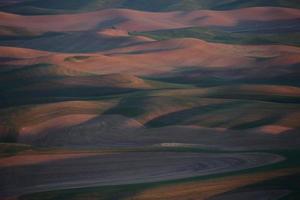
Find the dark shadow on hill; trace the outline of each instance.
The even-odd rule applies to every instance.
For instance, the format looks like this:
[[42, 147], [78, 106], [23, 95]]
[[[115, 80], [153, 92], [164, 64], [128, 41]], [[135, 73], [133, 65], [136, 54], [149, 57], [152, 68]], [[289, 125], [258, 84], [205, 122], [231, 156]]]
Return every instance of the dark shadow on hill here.
[[[156, 80], [173, 83], [186, 84], [190, 84], [201, 87], [209, 87], [225, 85], [246, 84], [268, 84], [281, 85], [300, 86], [298, 78], [300, 75], [299, 64], [287, 66], [269, 67], [267, 63], [275, 57], [255, 57], [252, 59], [256, 59], [257, 66], [240, 68], [239, 67], [223, 68], [191, 67], [186, 67], [181, 69], [177, 69], [173, 71], [168, 73], [145, 77], [152, 80]], [[272, 73], [268, 72], [272, 71]]]
[[247, 186], [242, 187], [219, 195], [208, 199], [211, 200], [218, 200], [237, 199], [241, 197], [244, 199], [252, 199], [256, 198], [268, 200], [266, 199], [278, 199], [291, 200], [295, 200], [300, 198], [300, 188], [298, 183], [300, 182], [300, 174], [296, 174], [294, 175], [290, 175], [276, 178]]
[[142, 43], [142, 41], [136, 40], [133, 36], [113, 37], [104, 37], [96, 32], [66, 32], [62, 33], [53, 32], [47, 33], [38, 36], [22, 37], [0, 37], [0, 45], [5, 46], [17, 47], [56, 52], [82, 53], [103, 51], [104, 50], [109, 50], [115, 48], [124, 47], [129, 45], [138, 44]]

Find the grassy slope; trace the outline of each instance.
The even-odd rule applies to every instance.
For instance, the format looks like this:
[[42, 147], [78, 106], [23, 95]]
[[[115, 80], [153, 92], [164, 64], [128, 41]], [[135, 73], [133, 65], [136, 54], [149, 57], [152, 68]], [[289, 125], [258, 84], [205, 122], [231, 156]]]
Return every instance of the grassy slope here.
[[[246, 95], [234, 94], [227, 96], [223, 93], [214, 93], [202, 96], [196, 93], [182, 96], [175, 91], [176, 95], [168, 94], [169, 90], [162, 90], [158, 92], [145, 91], [121, 94], [119, 90], [114, 89], [116, 94], [123, 100], [116, 106], [105, 113], [121, 114], [143, 120], [150, 115], [164, 115], [148, 123], [149, 126], [159, 126], [177, 124], [193, 124], [216, 127], [225, 126], [237, 129], [246, 129], [277, 122], [290, 114], [299, 112], [299, 97], [279, 95]], [[270, 1], [264, 0], [250, 1], [239, 0], [222, 2], [215, 0], [209, 1], [205, 0], [191, 1], [165, 0], [167, 1], [155, 0], [151, 1], [147, 0], [115, 0], [111, 1], [103, 0], [76, 0], [72, 1], [50, 0], [35, 0], [0, 9], [18, 13], [33, 14], [47, 14], [77, 12], [116, 7], [155, 11], [165, 11], [183, 9], [187, 10], [208, 8], [215, 9], [228, 9], [252, 6], [273, 6], [300, 7], [296, 0], [284, 0]], [[272, 34], [230, 33], [207, 29], [193, 28], [176, 30], [141, 33], [158, 39], [163, 39], [183, 37], [193, 37], [215, 42], [242, 44], [286, 44], [300, 46], [299, 33]], [[124, 199], [146, 189], [166, 184], [173, 184], [174, 182], [161, 183], [117, 186], [58, 191], [28, 195], [19, 198], [24, 200], [47, 199], [98, 199], [107, 200]], [[29, 79], [45, 74], [46, 78], [57, 75], [57, 71], [53, 70], [53, 66], [45, 64], [30, 67], [30, 70], [21, 70], [5, 73], [1, 76], [23, 77], [26, 84]], [[290, 167], [299, 167], [299, 152], [282, 152], [288, 159], [285, 163], [251, 170], [245, 172], [266, 171]], [[263, 183], [263, 187], [270, 184], [296, 191], [285, 199], [290, 200], [299, 198], [299, 188], [296, 183], [288, 178]], [[8, 111], [0, 110], [5, 116], [9, 116], [13, 122], [17, 114], [25, 120], [24, 124], [33, 124], [37, 122], [34, 118], [26, 122], [30, 115], [35, 115], [36, 113], [28, 112], [26, 117], [20, 107], [15, 107]], [[81, 92], [75, 87], [76, 95], [75, 99], [82, 99], [103, 98], [107, 95], [111, 95], [110, 91], [98, 93], [103, 88], [88, 88], [93, 94], [83, 95], [85, 88]], [[57, 101], [57, 97], [64, 95], [67, 100], [73, 95], [72, 91], [66, 92], [62, 90], [47, 93], [51, 96], [47, 99], [37, 97], [37, 103]], [[6, 146], [0, 145], [0, 154], [11, 155], [31, 148], [28, 146], [18, 145]], [[100, 113], [104, 112], [102, 106], [95, 106], [93, 111], [89, 109], [65, 108], [62, 113], [92, 112]], [[155, 81], [154, 85], [159, 89], [163, 88], [174, 87], [173, 85]], [[169, 114], [161, 112], [175, 107], [184, 110]], [[211, 178], [219, 178], [214, 176], [193, 178], [193, 182]], [[297, 126], [297, 122], [290, 122], [288, 118], [282, 125]], [[21, 96], [14, 96], [15, 99], [21, 99], [29, 93], [21, 93]], [[33, 104], [25, 108], [29, 110], [39, 105]], [[206, 81], [216, 84], [214, 79], [210, 78]], [[218, 176], [230, 176], [236, 173]], [[33, 103], [32, 98], [26, 103]], [[7, 85], [13, 86], [11, 80]], [[16, 32], [9, 27], [9, 31]], [[232, 103], [229, 99], [235, 99]], [[243, 116], [231, 114], [243, 114]], [[192, 181], [189, 179], [182, 182]]]
[[[286, 66], [284, 72], [281, 68], [265, 67], [260, 66], [273, 59], [276, 59], [276, 57], [271, 57], [257, 56], [255, 57], [250, 57], [256, 59], [257, 65], [253, 67], [239, 68], [231, 68], [230, 70], [222, 68], [216, 68], [214, 69], [202, 67], [204, 68], [184, 68], [168, 73], [162, 74], [159, 76], [154, 77], [150, 77], [151, 79], [158, 80], [171, 83], [190, 84], [201, 87], [206, 87], [226, 85], [247, 84], [258, 84], [281, 85], [300, 86], [298, 79], [300, 72], [297, 66], [299, 65]], [[267, 74], [265, 73], [270, 71], [274, 72], [274, 74]]]
[[[4, 36], [0, 38], [0, 45], [5, 46], [11, 46], [34, 49], [57, 52], [70, 52], [75, 53], [94, 52], [127, 46], [127, 45], [139, 43], [139, 41], [135, 41], [133, 37], [104, 38], [92, 32], [80, 32], [58, 33], [47, 33], [39, 36], [35, 36], [28, 31], [10, 28], [8, 32], [2, 34], [13, 34], [13, 36]], [[204, 40], [210, 42], [232, 44], [253, 44], [257, 45], [272, 44], [282, 44], [287, 45], [300, 46], [300, 32], [292, 32], [288, 31], [282, 32], [277, 31], [281, 29], [275, 27], [273, 31], [264, 33], [254, 32], [238, 32], [234, 33], [218, 30], [206, 28], [195, 27], [193, 28], [175, 29], [146, 32], [135, 32], [129, 33], [133, 36], [140, 35], [152, 38], [156, 40], [164, 40], [176, 38], [195, 38]]]
[[27, 150], [31, 150], [33, 148], [29, 145], [13, 143], [0, 143], [0, 158], [10, 156], [12, 156], [25, 151]]
[[[0, 87], [1, 94], [0, 99], [0, 141], [11, 142], [15, 142], [16, 138], [21, 127], [28, 126], [32, 126], [54, 118], [70, 114], [100, 114], [112, 104], [125, 96], [134, 95], [137, 91], [143, 92], [149, 90], [172, 88], [185, 88], [186, 86], [142, 79], [137, 77], [116, 74], [99, 76], [93, 75], [83, 75], [79, 74], [67, 75], [64, 70], [59, 69], [55, 66], [41, 63], [41, 64], [29, 66], [19, 69], [14, 69], [0, 73], [1, 82], [3, 87]], [[69, 57], [68, 62], [74, 62], [79, 59], [85, 59], [85, 57]]]
[[224, 88], [218, 88], [190, 90], [166, 90], [150, 92], [137, 93], [134, 95], [130, 95], [122, 99], [119, 104], [106, 112], [108, 114], [120, 114], [134, 118], [147, 125], [156, 127], [170, 125], [198, 125], [208, 127], [222, 127], [238, 129], [243, 129], [252, 128], [264, 125], [272, 124], [276, 124], [285, 126], [298, 127], [293, 120], [293, 114], [297, 115], [300, 110], [297, 102], [291, 104], [291, 101], [299, 101], [299, 97], [282, 95], [264, 94], [246, 93], [241, 90], [228, 94], [228, 91], [234, 91], [233, 87]]
[[276, 178], [247, 186], [231, 191], [224, 194], [233, 194], [245, 191], [259, 191], [278, 190], [287, 190], [291, 193], [279, 199], [284, 200], [295, 200], [300, 198], [300, 188], [298, 182], [299, 184], [300, 178], [300, 174], [295, 174], [297, 175], [293, 175]]
[[35, 36], [36, 33], [33, 32], [25, 28], [19, 27], [8, 26], [4, 26], [0, 25], [0, 36], [2, 40], [2, 38], [17, 37], [28, 37]]
[[174, 29], [170, 30], [161, 30], [149, 32], [131, 33], [133, 35], [141, 35], [152, 38], [158, 40], [163, 40], [175, 38], [196, 38], [204, 40], [210, 42], [220, 43], [235, 44], [253, 44], [257, 45], [270, 44], [282, 44], [289, 45], [300, 46], [300, 32], [293, 32], [277, 33], [276, 31], [271, 33], [241, 32], [234, 33], [206, 28], [195, 27], [195, 28]]
[[[53, 102], [62, 101], [63, 98], [59, 98], [60, 90], [52, 94], [56, 97], [37, 97], [31, 100], [28, 96], [26, 101], [22, 98], [22, 104], [27, 103], [32, 104], [25, 106], [18, 106], [4, 109], [0, 109], [1, 119], [5, 126], [9, 126], [11, 130], [17, 130], [25, 126], [32, 126], [56, 117], [63, 116], [69, 114], [119, 114], [134, 118], [150, 127], [159, 127], [169, 125], [198, 125], [206, 127], [222, 127], [242, 130], [250, 128], [254, 128], [265, 125], [276, 125], [299, 128], [299, 124], [296, 119], [300, 116], [300, 112], [298, 104], [299, 99], [296, 95], [274, 94], [270, 92], [263, 94], [244, 91], [235, 87], [227, 87], [188, 89], [166, 89], [169, 85], [164, 85], [157, 84], [157, 90], [146, 90], [128, 93], [114, 95], [84, 96], [76, 90], [77, 97], [68, 96], [64, 97], [68, 101], [59, 103], [44, 104], [48, 102]], [[72, 102], [73, 99], [82, 101]], [[254, 87], [260, 88], [258, 85]], [[230, 95], [227, 91], [231, 91]], [[68, 95], [68, 93], [63, 94]]]
[[[7, 96], [10, 101], [10, 105], [22, 105], [31, 104], [33, 105], [13, 107], [0, 110], [2, 122], [7, 122], [11, 127], [17, 129], [25, 125], [33, 125], [36, 123], [35, 118], [40, 118], [42, 122], [57, 116], [49, 115], [46, 114], [59, 109], [58, 116], [67, 114], [78, 114], [82, 113], [87, 114], [119, 114], [134, 118], [147, 125], [153, 127], [157, 127], [169, 125], [198, 125], [208, 127], [223, 127], [235, 129], [242, 129], [253, 128], [265, 125], [274, 124], [284, 126], [299, 128], [296, 118], [300, 115], [299, 104], [299, 98], [297, 94], [292, 94], [278, 93], [270, 91], [263, 93], [258, 89], [265, 86], [255, 85], [251, 86], [251, 90], [236, 85], [224, 87], [198, 88], [188, 87], [180, 89], [166, 89], [171, 87], [179, 88], [184, 86], [178, 85], [167, 84], [160, 82], [150, 82], [155, 89], [138, 91], [132, 90], [127, 93], [119, 87], [112, 88], [113, 93], [104, 93], [103, 88], [96, 88], [75, 86], [70, 88], [68, 87], [54, 90], [50, 87], [46, 90], [40, 89], [34, 90], [30, 93], [21, 91], [9, 94], [14, 96]], [[64, 101], [65, 100], [82, 100], [82, 108], [71, 103], [55, 103], [52, 107], [44, 103]], [[101, 99], [110, 102], [117, 102], [110, 106], [106, 109], [102, 109]], [[276, 86], [285, 90], [290, 90], [289, 87], [282, 86]], [[94, 104], [92, 100], [96, 100], [100, 104]], [[34, 107], [38, 112], [32, 112]], [[43, 118], [39, 117], [43, 112]], [[33, 118], [29, 116], [37, 116]]]
[[66, 0], [31, 0], [33, 1], [22, 2], [14, 5], [10, 5], [5, 7], [0, 8], [0, 10], [8, 11], [17, 13], [28, 14], [51, 14], [58, 13], [79, 12], [109, 8], [125, 8], [141, 10], [154, 11], [188, 10], [199, 9], [211, 9], [222, 10], [240, 8], [244, 7], [263, 6], [277, 6], [299, 8], [300, 6], [297, 0], [277, 0], [273, 1], [263, 0], [256, 0], [251, 2], [243, 0], [228, 0], [224, 1], [212, 0], [209, 1], [205, 0], [185, 0], [181, 1], [177, 0], [150, 0], [152, 1], [144, 0], [74, 0], [70, 1]]
[[3, 37], [2, 38], [0, 34], [0, 46], [9, 46], [26, 48], [35, 49], [54, 52], [82, 53], [89, 52], [96, 52], [104, 50], [109, 50], [114, 48], [118, 48], [132, 44], [135, 44], [141, 42], [136, 40], [132, 37], [118, 37], [112, 38], [102, 37], [98, 34], [93, 32], [78, 32], [58, 33], [60, 32], [47, 33], [40, 35], [35, 36], [23, 31], [16, 28], [14, 31], [18, 33], [10, 36]]
[[[0, 90], [1, 94], [0, 103], [0, 107], [4, 108], [8, 106], [14, 106], [28, 104], [54, 102], [68, 100], [96, 99], [104, 96], [113, 95], [121, 95], [125, 93], [143, 90], [167, 88], [182, 88], [183, 86], [179, 84], [168, 83], [157, 81], [145, 80], [141, 78], [124, 74], [101, 75], [103, 76], [73, 71], [62, 67], [46, 63], [40, 63], [21, 67], [23, 68], [10, 69], [10, 66], [4, 67], [3, 71], [0, 74]], [[83, 61], [90, 57], [84, 56], [67, 57], [65, 62], [72, 62]]]

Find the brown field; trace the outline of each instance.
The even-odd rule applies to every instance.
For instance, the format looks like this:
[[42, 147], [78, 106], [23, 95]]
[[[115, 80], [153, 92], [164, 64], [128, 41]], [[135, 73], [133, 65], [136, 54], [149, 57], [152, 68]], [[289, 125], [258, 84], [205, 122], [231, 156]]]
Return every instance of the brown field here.
[[[85, 199], [116, 200], [223, 200], [242, 199], [246, 200], [267, 199], [277, 200], [288, 195], [295, 199], [300, 195], [294, 182], [284, 181], [277, 187], [243, 189], [275, 179], [300, 174], [298, 157], [300, 144], [300, 86], [299, 77], [300, 49], [298, 41], [300, 13], [299, 9], [279, 7], [254, 7], [231, 10], [187, 10], [167, 12], [153, 12], [125, 9], [127, 1], [122, 1], [121, 7], [79, 13], [59, 14], [60, 1], [55, 0], [48, 12], [53, 10], [53, 14], [43, 15], [42, 0], [29, 2], [42, 7], [26, 7], [28, 2], [24, 1], [25, 11], [32, 11], [41, 15], [22, 15], [0, 12], [0, 200], [29, 200], [44, 199], [80, 200]], [[70, 5], [76, 7], [84, 1], [74, 1]], [[235, 0], [228, 4], [238, 5], [243, 1]], [[102, 0], [92, 1], [93, 3], [106, 3]], [[241, 41], [234, 41], [236, 35]]]
[[[259, 68], [269, 67], [265, 70], [272, 68], [276, 69], [280, 67], [286, 67], [300, 62], [300, 49], [296, 47], [277, 45], [253, 46], [235, 45], [220, 44], [210, 43], [196, 39], [173, 39], [173, 40], [149, 42], [143, 44], [130, 46], [126, 48], [116, 49], [99, 53], [77, 54], [57, 54], [25, 49], [6, 47], [2, 47], [0, 50], [5, 57], [22, 58], [17, 60], [6, 62], [7, 65], [29, 65], [41, 63], [51, 63], [58, 66], [59, 72], [70, 73], [74, 72], [81, 73], [107, 74], [114, 73], [125, 73], [139, 75], [159, 74], [169, 72], [176, 69], [188, 66], [193, 67], [201, 66], [218, 68], [232, 68], [233, 66], [246, 67], [252, 67], [257, 65], [256, 58], [267, 56], [273, 58], [259, 64]], [[75, 56], [88, 56], [84, 61], [75, 62], [69, 59]], [[295, 59], [289, 59], [292, 55]]]
[[0, 159], [0, 168], [11, 167], [21, 166], [32, 165], [62, 160], [69, 159], [79, 158], [92, 156], [101, 155], [101, 153], [64, 153], [62, 152], [58, 154], [31, 154], [33, 155], [28, 154], [22, 155], [18, 155]]
[[[229, 11], [210, 11], [206, 10], [185, 12], [179, 12], [155, 13], [138, 11], [123, 9], [113, 9], [87, 13], [41, 16], [24, 16], [0, 12], [0, 26], [26, 27], [32, 31], [42, 32], [53, 31], [59, 32], [66, 31], [84, 31], [94, 29], [108, 28], [107, 24], [109, 23], [109, 27], [114, 26], [127, 31], [146, 31], [162, 29], [167, 29], [188, 27], [197, 26], [234, 26], [245, 21], [258, 21], [267, 22], [279, 20], [291, 20], [300, 18], [300, 12], [296, 9], [286, 8], [259, 7], [255, 8], [248, 8]], [[173, 19], [178, 19], [175, 23]]]

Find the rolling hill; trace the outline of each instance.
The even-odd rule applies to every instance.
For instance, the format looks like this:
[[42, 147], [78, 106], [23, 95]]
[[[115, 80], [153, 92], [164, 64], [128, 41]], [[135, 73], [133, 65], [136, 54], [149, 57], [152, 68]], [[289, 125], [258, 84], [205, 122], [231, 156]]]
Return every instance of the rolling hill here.
[[[130, 34], [135, 35], [144, 36], [158, 40], [165, 40], [175, 38], [195, 38], [202, 39], [209, 42], [221, 43], [238, 44], [262, 44], [282, 44], [294, 46], [300, 46], [299, 35], [300, 37], [300, 32], [298, 32], [296, 26], [290, 26], [288, 23], [283, 26], [270, 26], [257, 28], [257, 24], [255, 29], [249, 29], [245, 28], [241, 30], [219, 30], [216, 28], [202, 28], [198, 27], [178, 29], [174, 29], [162, 30], [146, 32], [133, 32]], [[288, 29], [293, 29], [293, 32], [292, 32]]]
[[251, 1], [251, 2], [243, 0], [229, 0], [221, 1], [213, 0], [209, 1], [203, 0], [185, 0], [181, 1], [177, 0], [164, 0], [166, 1], [153, 0], [149, 1], [145, 0], [116, 0], [112, 1], [102, 0], [76, 0], [70, 1], [48, 0], [34, 0], [28, 1], [24, 1], [17, 1], [13, 3], [6, 5], [5, 4], [0, 7], [0, 11], [1, 10], [15, 13], [33, 15], [31, 14], [52, 14], [65, 13], [82, 12], [98, 10], [102, 9], [115, 8], [123, 8], [140, 10], [151, 11], [162, 11], [185, 10], [207, 9], [218, 10], [225, 10], [249, 7], [270, 6], [286, 7], [299, 8], [298, 0], [274, 0], [276, 1], [259, 0]]
[[149, 12], [126, 9], [107, 9], [99, 11], [90, 12], [75, 14], [45, 15], [41, 16], [26, 16], [13, 14], [4, 12], [0, 12], [0, 25], [3, 26], [30, 29], [31, 32], [57, 32], [76, 31], [99, 30], [113, 27], [116, 28], [127, 31], [148, 31], [192, 27], [209, 27], [213, 26], [220, 27], [235, 27], [242, 23], [245, 24], [252, 22], [252, 26], [256, 26], [256, 23], [263, 23], [265, 25], [283, 25], [288, 21], [299, 20], [300, 16], [300, 13], [298, 9], [289, 8], [263, 7], [255, 7], [253, 8], [248, 8], [232, 10], [222, 11], [200, 10], [190, 11], [162, 12]]
[[84, 199], [119, 200], [133, 199], [138, 200], [177, 200], [278, 199], [299, 199], [299, 190], [300, 118], [300, 6], [298, 0], [250, 1], [240, 0], [67, 0], [0, 0], [0, 200], [32, 200], [43, 199], [80, 200]]

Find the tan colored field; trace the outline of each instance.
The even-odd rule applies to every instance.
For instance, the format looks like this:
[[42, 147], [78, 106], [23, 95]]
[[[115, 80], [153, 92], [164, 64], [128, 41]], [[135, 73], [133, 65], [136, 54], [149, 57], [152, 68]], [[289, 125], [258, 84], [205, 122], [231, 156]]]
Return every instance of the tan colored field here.
[[[84, 87], [99, 88], [115, 88], [116, 90], [121, 89], [151, 89], [155, 87], [149, 82], [147, 82], [133, 75], [125, 74], [104, 74], [106, 75], [94, 76], [86, 76], [66, 77], [63, 79], [56, 80], [52, 80], [36, 85], [31, 85], [18, 88], [18, 90], [26, 91], [49, 90], [49, 89], [54, 90], [58, 90], [63, 87], [64, 88]], [[62, 72], [61, 76], [64, 72], [62, 71], [57, 71], [58, 73]], [[35, 75], [38, 76], [38, 74]]]
[[22, 140], [31, 135], [31, 136], [39, 134], [64, 128], [82, 123], [95, 117], [99, 115], [117, 103], [113, 101], [65, 101], [67, 102], [62, 102], [20, 107], [1, 111], [2, 115], [2, 123], [0, 123], [5, 130], [7, 120], [12, 124], [19, 129], [20, 138], [18, 139]]
[[225, 192], [248, 185], [260, 182], [266, 180], [295, 173], [296, 173], [300, 170], [292, 169], [286, 169], [284, 170], [276, 170], [268, 172], [259, 173], [248, 175], [244, 175], [222, 178], [211, 180], [195, 182], [176, 184], [168, 186], [164, 186], [152, 189], [147, 190], [129, 198], [133, 200], [154, 200], [158, 199], [171, 200], [206, 200], [212, 197]]
[[64, 153], [62, 152], [58, 154], [38, 154], [18, 155], [0, 159], [0, 168], [21, 166], [32, 165], [50, 162], [63, 160], [68, 159], [81, 158], [99, 155], [101, 155], [101, 153]]
[[[259, 4], [283, 7], [247, 7], [257, 3], [246, 3], [241, 0], [201, 0], [202, 7], [195, 1], [153, 1], [156, 12], [140, 11], [149, 5], [147, 1], [117, 1], [97, 0], [85, 1], [53, 0], [49, 1], [37, 0], [27, 1], [6, 7], [8, 0], [0, 1], [0, 22], [0, 200], [66, 199], [143, 200], [179, 200], [278, 199], [288, 194], [299, 195], [294, 183], [269, 189], [269, 182], [263, 182], [279, 177], [287, 178], [300, 173], [298, 159], [300, 140], [300, 87], [299, 76], [300, 50], [299, 29], [300, 11], [293, 0]], [[247, 189], [258, 186], [262, 191]], [[198, 6], [194, 8], [184, 7], [192, 5]], [[215, 10], [204, 10], [205, 6]], [[23, 15], [9, 13], [28, 13]], [[141, 10], [122, 9], [132, 8]]]
[[[54, 0], [48, 9], [43, 8], [45, 1], [37, 0], [26, 2], [16, 9], [16, 13], [32, 12], [38, 15], [22, 15], [0, 12], [0, 200], [64, 199], [143, 200], [189, 200], [268, 199], [278, 199], [297, 190], [292, 183], [285, 182], [289, 175], [299, 174], [299, 153], [300, 85], [299, 78], [300, 48], [299, 31], [300, 9], [281, 7], [253, 7], [231, 10], [194, 10], [187, 8], [171, 12], [150, 12], [119, 8], [128, 7], [129, 1], [120, 1], [120, 6], [105, 10], [106, 0], [92, 0], [92, 4], [86, 4], [82, 1]], [[283, 184], [268, 191], [269, 182], [264, 185], [263, 191], [252, 190], [248, 193], [240, 190], [279, 177], [286, 178]], [[246, 2], [237, 0], [222, 5], [221, 1], [213, 0], [210, 4], [238, 7]], [[89, 12], [83, 12], [92, 9], [79, 6], [96, 4], [105, 9]], [[80, 8], [80, 13], [73, 12], [68, 7]], [[0, 6], [0, 10], [11, 10]], [[191, 5], [185, 1], [181, 5]], [[177, 9], [175, 3], [171, 10]], [[65, 13], [60, 8], [66, 7]]]
[[48, 52], [35, 50], [29, 49], [20, 48], [14, 47], [7, 47], [1, 46], [0, 48], [1, 56], [6, 57], [15, 58], [20, 59], [18, 58], [25, 59], [34, 58], [42, 56], [46, 56], [51, 54], [53, 54]]
[[[131, 119], [136, 120], [143, 125], [157, 123], [162, 123], [161, 126], [172, 125], [177, 125], [220, 128], [230, 129], [240, 125], [249, 123], [249, 128], [255, 128], [253, 132], [269, 133], [273, 134], [282, 133], [299, 128], [298, 117], [300, 111], [295, 104], [257, 101], [261, 99], [275, 98], [275, 96], [287, 98], [299, 98], [299, 92], [297, 87], [285, 86], [257, 85], [229, 86], [213, 87], [206, 89], [202, 88], [192, 89], [176, 89], [152, 91], [145, 96], [122, 101], [119, 99], [103, 101], [70, 101], [30, 106], [23, 106], [18, 108], [3, 110], [2, 115], [19, 129], [19, 139], [22, 141], [27, 138], [27, 142], [31, 143], [29, 136], [34, 136], [33, 139], [36, 140], [39, 134], [43, 134], [63, 131], [63, 133], [70, 128], [74, 127], [74, 133], [77, 134], [76, 126], [83, 124], [82, 131], [93, 138], [98, 134], [106, 137], [107, 132], [112, 134], [108, 136], [111, 140], [116, 140], [120, 137], [116, 128], [128, 119], [125, 118], [110, 118], [105, 115], [101, 118], [100, 116], [107, 112], [118, 114], [125, 114], [123, 110], [129, 110], [126, 112], [135, 112], [135, 110], [144, 110]], [[99, 116], [99, 120], [107, 121], [112, 120], [113, 123], [108, 123], [105, 129], [94, 129], [89, 127], [89, 121]], [[262, 124], [255, 125], [255, 121], [267, 121]], [[178, 121], [178, 116], [184, 116], [182, 120]], [[249, 100], [252, 94], [254, 101]], [[127, 128], [122, 126], [124, 130], [130, 131]], [[100, 143], [105, 142], [98, 138]], [[258, 100], [254, 100], [258, 94]], [[239, 113], [244, 113], [241, 117]], [[203, 113], [200, 108], [204, 109]]]
[[[300, 17], [300, 12], [296, 9], [286, 8], [258, 7], [256, 8], [248, 8], [229, 11], [207, 11], [207, 10], [184, 12], [177, 11], [179, 12], [155, 13], [138, 11], [123, 9], [115, 9], [86, 13], [78, 14], [39, 16], [23, 16], [5, 13], [0, 13], [0, 25], [5, 26], [24, 27], [28, 28], [32, 31], [42, 32], [53, 31], [61, 32], [62, 31], [81, 31], [85, 30], [107, 28], [107, 23], [110, 22], [108, 26], [114, 26], [129, 31], [146, 31], [162, 29], [181, 28], [195, 26], [234, 26], [245, 21], [264, 21], [264, 22], [280, 20], [292, 20]], [[175, 22], [174, 19], [178, 19]]]
[[[239, 45], [233, 45], [209, 43], [198, 39], [173, 39], [171, 40], [150, 42], [138, 45], [134, 45], [126, 48], [116, 49], [99, 53], [79, 54], [57, 54], [16, 48], [4, 47], [0, 50], [6, 57], [21, 58], [24, 59], [7, 62], [7, 64], [16, 65], [27, 65], [41, 63], [51, 63], [59, 66], [61, 72], [69, 72], [102, 74], [117, 73], [125, 73], [141, 75], [166, 73], [176, 69], [189, 66], [194, 67], [201, 67], [201, 66], [218, 68], [223, 67], [223, 68], [242, 67], [258, 67], [256, 58], [268, 56], [269, 60], [259, 64], [260, 68], [268, 66], [268, 69], [274, 67], [274, 68], [290, 66], [300, 62], [300, 49], [296, 47], [277, 45], [266, 45], [262, 46], [258, 45], [247, 46]], [[70, 59], [74, 56], [88, 56], [84, 61], [73, 62], [75, 61]], [[289, 59], [292, 55], [295, 59]]]
[[74, 126], [85, 122], [97, 116], [98, 115], [88, 114], [76, 114], [72, 115], [66, 115], [54, 118], [38, 124], [37, 125], [22, 127], [20, 131], [19, 132], [20, 136], [37, 135], [35, 134], [44, 133], [50, 131], [54, 131], [57, 129], [59, 129]]
[[265, 125], [267, 126], [263, 126], [259, 128], [259, 131], [261, 131], [265, 133], [272, 134], [276, 134], [274, 135], [278, 134], [283, 133], [287, 131], [292, 130], [292, 128], [283, 126], [275, 125]]
[[98, 33], [98, 34], [103, 36], [106, 37], [128, 37], [129, 35], [129, 33], [128, 32], [124, 30], [118, 29], [106, 28], [108, 29], [100, 30]]

